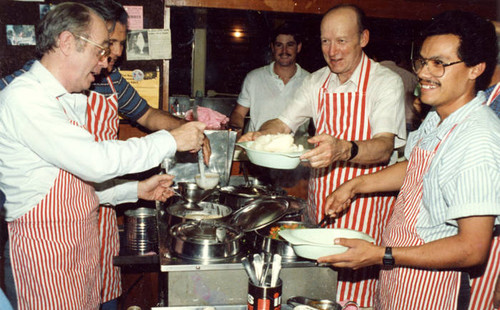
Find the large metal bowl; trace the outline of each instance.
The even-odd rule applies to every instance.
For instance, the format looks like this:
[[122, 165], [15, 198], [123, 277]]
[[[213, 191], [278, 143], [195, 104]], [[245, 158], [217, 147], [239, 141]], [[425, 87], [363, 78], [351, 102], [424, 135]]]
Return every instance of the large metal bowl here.
[[245, 149], [247, 154], [248, 158], [253, 164], [269, 168], [290, 170], [295, 168], [299, 165], [301, 161], [300, 156], [308, 150], [304, 150], [299, 152], [281, 153], [283, 152], [269, 152], [256, 150], [251, 148], [250, 146], [254, 141], [248, 141], [246, 142], [240, 142], [236, 144]]

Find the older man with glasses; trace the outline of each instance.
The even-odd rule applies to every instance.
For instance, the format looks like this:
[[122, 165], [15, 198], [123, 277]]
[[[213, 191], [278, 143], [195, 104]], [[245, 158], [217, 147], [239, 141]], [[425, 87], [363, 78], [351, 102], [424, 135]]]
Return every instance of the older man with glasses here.
[[[382, 247], [360, 240], [338, 239], [333, 243], [349, 247], [346, 253], [320, 258], [319, 262], [327, 262], [339, 268], [358, 268], [373, 265], [382, 265], [377, 292], [376, 309], [412, 310], [437, 309], [451, 309], [468, 310], [470, 301], [469, 268], [487, 262], [495, 224], [500, 224], [500, 143], [500, 120], [486, 104], [487, 99], [483, 91], [488, 86], [495, 66], [497, 51], [495, 32], [491, 23], [472, 13], [449, 11], [436, 16], [426, 30], [419, 57], [413, 65], [421, 87], [420, 101], [433, 107], [420, 127], [409, 135], [405, 155], [408, 160], [371, 175], [364, 175], [345, 183], [327, 198], [327, 211], [334, 216], [346, 209], [346, 202], [358, 195], [372, 192], [400, 190], [392, 216], [383, 234]], [[493, 287], [490, 292], [484, 292], [491, 305], [473, 309], [492, 309]], [[494, 255], [498, 256], [498, 248], [492, 248]]]
[[48, 13], [37, 27], [37, 51], [41, 56], [40, 61], [36, 61], [28, 72], [17, 78], [0, 93], [0, 190], [6, 194], [5, 210], [8, 223], [10, 250], [19, 309], [98, 309], [100, 304], [101, 277], [99, 263], [98, 202], [115, 204], [143, 199], [164, 201], [173, 194], [169, 188], [174, 176], [157, 175], [143, 181], [120, 184], [99, 192], [91, 185], [122, 175], [144, 171], [157, 166], [162, 160], [175, 154], [176, 149], [199, 151], [203, 142], [204, 123], [194, 122], [184, 125], [193, 130], [174, 129], [170, 133], [162, 130], [142, 138], [129, 141], [100, 141], [87, 128], [87, 96], [79, 93], [89, 88], [95, 77], [107, 64], [107, 47], [109, 35], [105, 22], [95, 11], [81, 4], [68, 2], [60, 4]]

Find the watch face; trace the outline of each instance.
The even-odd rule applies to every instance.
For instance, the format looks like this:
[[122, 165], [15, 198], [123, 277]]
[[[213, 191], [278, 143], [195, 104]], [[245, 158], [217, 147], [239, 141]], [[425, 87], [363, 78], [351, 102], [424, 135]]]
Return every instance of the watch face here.
[[386, 247], [385, 253], [383, 259], [383, 265], [386, 266], [393, 266], [395, 263], [395, 261], [392, 255], [392, 248], [388, 247]]

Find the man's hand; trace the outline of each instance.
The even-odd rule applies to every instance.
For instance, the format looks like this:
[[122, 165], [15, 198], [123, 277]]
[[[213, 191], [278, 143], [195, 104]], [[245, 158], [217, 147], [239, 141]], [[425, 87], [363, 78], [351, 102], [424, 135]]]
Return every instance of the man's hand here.
[[339, 238], [334, 240], [334, 244], [348, 247], [348, 249], [345, 253], [317, 258], [318, 263], [330, 263], [332, 266], [342, 268], [350, 268], [355, 270], [361, 268], [381, 264], [385, 249], [384, 247], [374, 245], [373, 243], [364, 240], [356, 239]]
[[321, 134], [308, 139], [309, 143], [318, 145], [315, 148], [305, 153], [301, 157], [301, 159], [305, 159], [309, 161], [310, 165], [314, 168], [321, 168], [326, 167], [332, 163], [336, 161], [344, 161], [349, 159], [350, 155], [350, 150], [351, 146], [350, 142], [343, 140], [338, 139], [332, 136], [325, 134]]
[[253, 141], [258, 138], [258, 137], [262, 135], [260, 132], [247, 132], [246, 134], [242, 135], [238, 141], [238, 142], [242, 142]]
[[138, 183], [138, 198], [146, 200], [155, 201], [160, 201], [164, 202], [170, 197], [174, 195], [174, 192], [170, 190], [170, 186], [173, 184], [173, 180], [174, 176], [166, 174], [160, 175], [155, 175], [149, 178]]
[[205, 123], [199, 122], [192, 121], [194, 122], [189, 122], [181, 126], [170, 131], [170, 132], [176, 141], [177, 145], [177, 151], [198, 151], [202, 146], [206, 137], [204, 136], [203, 132], [206, 127]]
[[354, 178], [338, 187], [335, 191], [329, 194], [326, 199], [325, 206], [325, 213], [332, 217], [336, 217], [340, 214], [345, 210], [350, 207], [353, 199], [356, 194], [355, 187], [360, 180], [360, 178]]

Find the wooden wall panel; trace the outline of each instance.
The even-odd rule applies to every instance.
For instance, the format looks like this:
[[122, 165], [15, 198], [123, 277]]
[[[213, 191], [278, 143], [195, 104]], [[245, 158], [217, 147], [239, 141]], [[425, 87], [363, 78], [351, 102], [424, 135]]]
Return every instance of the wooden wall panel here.
[[457, 9], [472, 11], [493, 20], [497, 19], [498, 5], [497, 0], [482, 0], [478, 1], [454, 0], [443, 1], [425, 0], [347, 0], [343, 1], [321, 0], [248, 0], [244, 1], [238, 0], [165, 0], [165, 5], [170, 6], [183, 6], [202, 7], [257, 10], [302, 13], [311, 13], [322, 14], [337, 3], [351, 3], [359, 6], [371, 17], [406, 19], [429, 19], [438, 13], [446, 10]]

